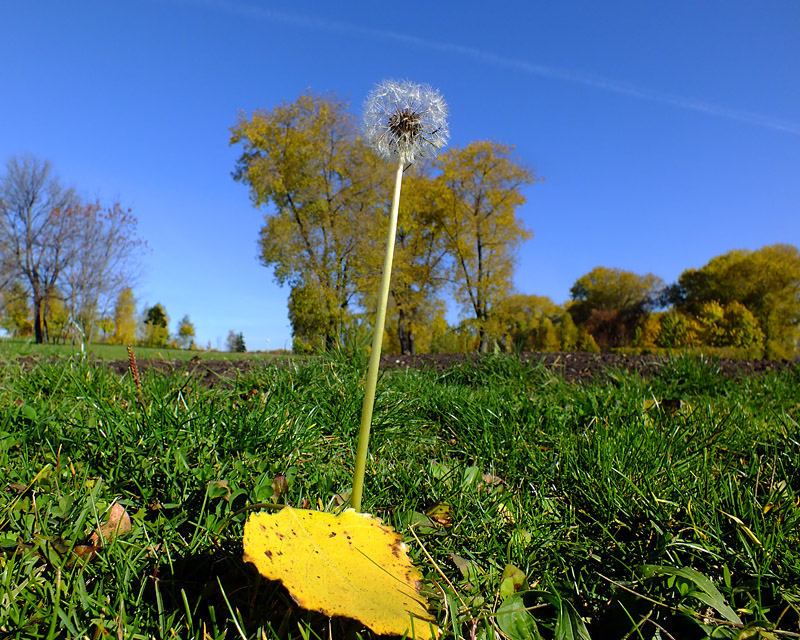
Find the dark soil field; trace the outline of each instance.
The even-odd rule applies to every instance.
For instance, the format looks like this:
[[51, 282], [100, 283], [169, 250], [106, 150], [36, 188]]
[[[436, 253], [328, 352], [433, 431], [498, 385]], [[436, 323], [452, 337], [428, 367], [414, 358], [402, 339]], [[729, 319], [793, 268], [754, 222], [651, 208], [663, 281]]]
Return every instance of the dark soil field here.
[[[575, 352], [571, 353], [524, 353], [520, 355], [522, 361], [535, 365], [540, 363], [569, 382], [580, 382], [607, 376], [609, 372], [618, 371], [632, 372], [647, 377], [657, 374], [668, 358], [655, 355], [628, 355], [608, 353], [599, 354]], [[139, 371], [154, 370], [166, 373], [183, 371], [193, 376], [202, 376], [203, 383], [211, 387], [221, 383], [225, 384], [254, 367], [264, 367], [265, 363], [274, 362], [276, 366], [284, 366], [287, 361], [282, 359], [214, 360], [196, 359], [188, 362], [151, 360], [139, 362]], [[454, 366], [478, 363], [484, 358], [491, 357], [471, 354], [427, 354], [418, 356], [396, 355], [383, 355], [380, 366], [384, 369], [432, 369], [440, 373]], [[727, 376], [755, 375], [774, 371], [793, 370], [800, 364], [796, 361], [708, 359], [709, 366], [720, 375]], [[108, 365], [116, 372], [122, 374], [128, 369], [128, 361], [116, 361]]]

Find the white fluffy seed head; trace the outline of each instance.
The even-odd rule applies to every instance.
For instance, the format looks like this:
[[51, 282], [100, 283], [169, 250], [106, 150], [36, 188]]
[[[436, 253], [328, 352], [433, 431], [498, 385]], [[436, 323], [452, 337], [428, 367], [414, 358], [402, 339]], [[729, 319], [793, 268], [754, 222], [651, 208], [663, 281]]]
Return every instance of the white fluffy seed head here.
[[429, 86], [405, 81], [385, 80], [376, 86], [368, 96], [364, 104], [363, 123], [365, 139], [380, 155], [388, 159], [398, 159], [405, 163], [412, 163], [416, 160], [433, 157], [445, 146], [449, 137], [447, 121], [447, 105], [439, 92]]

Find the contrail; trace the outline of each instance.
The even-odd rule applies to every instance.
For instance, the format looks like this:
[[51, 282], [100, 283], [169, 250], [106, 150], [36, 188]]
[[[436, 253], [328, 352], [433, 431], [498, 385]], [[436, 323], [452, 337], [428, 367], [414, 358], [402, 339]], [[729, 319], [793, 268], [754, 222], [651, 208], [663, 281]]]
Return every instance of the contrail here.
[[367, 37], [371, 39], [389, 40], [413, 46], [471, 58], [489, 64], [516, 69], [526, 74], [552, 78], [679, 108], [793, 134], [800, 135], [800, 124], [746, 111], [741, 111], [672, 94], [660, 92], [610, 79], [554, 67], [542, 65], [516, 58], [507, 57], [472, 47], [451, 43], [432, 41], [407, 34], [366, 27], [344, 22], [318, 19], [312, 17], [265, 9], [227, 0], [174, 0], [179, 3], [202, 4], [237, 15], [294, 25], [298, 27]]

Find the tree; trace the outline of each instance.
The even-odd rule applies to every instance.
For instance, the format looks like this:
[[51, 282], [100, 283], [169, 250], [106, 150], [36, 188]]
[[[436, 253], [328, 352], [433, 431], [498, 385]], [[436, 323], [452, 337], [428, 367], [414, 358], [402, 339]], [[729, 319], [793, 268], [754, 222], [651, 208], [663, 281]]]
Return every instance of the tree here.
[[135, 339], [136, 331], [136, 301], [131, 287], [126, 287], [118, 293], [114, 306], [113, 315], [113, 330], [110, 342], [116, 344], [132, 345]]
[[31, 335], [33, 331], [33, 325], [30, 319], [31, 315], [28, 292], [22, 282], [15, 280], [6, 289], [3, 296], [2, 316], [0, 316], [0, 325], [13, 337], [26, 337]]
[[642, 276], [630, 271], [599, 266], [577, 279], [570, 291], [573, 302], [569, 307], [569, 311], [577, 325], [584, 325], [601, 348], [606, 349], [628, 345], [636, 334], [636, 330], [649, 312], [658, 302], [664, 283], [659, 277], [649, 273]]
[[[437, 294], [446, 281], [446, 254], [442, 223], [440, 184], [431, 178], [429, 167], [416, 165], [407, 171], [403, 184], [404, 197], [400, 200], [390, 291], [387, 326], [394, 327], [395, 338], [386, 343], [389, 350], [393, 345], [402, 354], [416, 354], [422, 337], [422, 350], [429, 348], [431, 332], [427, 329], [443, 303]], [[365, 268], [363, 275], [359, 280], [362, 307], [371, 308], [377, 305], [375, 294], [378, 290], [384, 255], [383, 247], [387, 231], [389, 210], [388, 203], [383, 215], [374, 217], [372, 221], [373, 228], [364, 232], [358, 250]]]
[[735, 301], [747, 308], [755, 317], [764, 336], [764, 342], [767, 357], [790, 357], [797, 353], [797, 343], [800, 336], [800, 253], [796, 247], [785, 243], [762, 247], [758, 251], [734, 250], [714, 258], [700, 269], [688, 269], [680, 275], [677, 285], [670, 288], [670, 301], [686, 313], [697, 314], [705, 302], [717, 302], [723, 307]]
[[244, 338], [242, 333], [237, 333], [230, 329], [226, 341], [228, 351], [236, 353], [243, 353], [247, 351], [245, 344]]
[[498, 143], [479, 140], [463, 148], [453, 148], [442, 156], [435, 165], [442, 171], [438, 179], [442, 184], [442, 223], [445, 245], [452, 260], [451, 278], [454, 285], [456, 301], [473, 314], [479, 339], [479, 351], [488, 351], [489, 335], [487, 331], [494, 307], [511, 289], [516, 249], [532, 235], [516, 216], [516, 209], [524, 204], [523, 187], [534, 183], [534, 174], [511, 157], [512, 148]]
[[646, 351], [655, 350], [658, 346], [658, 341], [661, 330], [660, 314], [654, 313], [650, 313], [645, 316], [635, 332], [633, 346]]
[[136, 253], [145, 244], [137, 236], [137, 220], [132, 215], [130, 210], [125, 210], [118, 204], [105, 208], [97, 202], [75, 207], [72, 214], [79, 231], [74, 235], [70, 261], [65, 265], [64, 274], [65, 301], [71, 318], [80, 325], [87, 341], [92, 341], [96, 321], [107, 312], [112, 302], [126, 284], [135, 279]]
[[[64, 303], [64, 297], [58, 289], [54, 286], [48, 291], [43, 303], [42, 310], [42, 323], [43, 327], [44, 341], [56, 344], [60, 342], [65, 342], [69, 335], [74, 339], [79, 337], [75, 335], [75, 328], [71, 320], [70, 314]], [[85, 336], [80, 336], [80, 341], [85, 341]]]
[[[98, 203], [81, 203], [73, 189], [66, 189], [54, 175], [50, 163], [30, 156], [13, 157], [6, 163], [6, 173], [0, 181], [0, 271], [5, 279], [24, 279], [32, 300], [34, 334], [37, 342], [44, 342], [49, 337], [44, 315], [46, 307], [63, 305], [64, 326], [79, 327], [86, 342], [92, 339], [96, 321], [113, 299], [124, 280], [131, 278], [136, 248], [143, 243], [136, 237], [136, 220], [118, 205], [105, 208]], [[57, 291], [61, 293], [59, 300], [47, 300]]]
[[193, 338], [195, 337], [195, 328], [188, 315], [186, 315], [178, 322], [177, 335], [177, 340], [181, 348], [187, 349], [191, 347], [194, 342]]
[[[242, 115], [232, 130], [231, 145], [242, 144], [243, 151], [236, 164], [234, 179], [248, 185], [253, 206], [268, 208], [260, 235], [260, 258], [263, 265], [274, 269], [274, 277], [279, 284], [289, 284], [305, 300], [314, 299], [314, 324], [318, 325], [326, 346], [332, 346], [338, 339], [343, 322], [356, 293], [361, 264], [357, 255], [360, 237], [378, 212], [389, 190], [381, 188], [391, 173], [374, 169], [382, 162], [357, 138], [355, 126], [343, 103], [333, 96], [320, 96], [306, 93], [290, 104], [281, 104], [271, 111], [258, 110], [249, 119]], [[310, 306], [295, 303], [293, 318], [295, 336], [307, 322], [298, 312]]]
[[572, 318], [571, 314], [563, 308], [557, 319], [557, 323], [558, 335], [562, 351], [569, 352], [576, 350], [580, 333]]
[[760, 356], [763, 352], [765, 336], [755, 316], [742, 304], [735, 301], [728, 304], [724, 310], [723, 326], [726, 337], [726, 342], [731, 346], [743, 349]]
[[144, 326], [143, 345], [153, 347], [162, 347], [166, 345], [169, 335], [168, 327], [169, 323], [169, 318], [162, 304], [158, 303], [146, 310], [144, 318]]
[[318, 283], [313, 280], [309, 283], [293, 285], [290, 293], [288, 303], [288, 316], [292, 327], [293, 337], [293, 351], [300, 353], [307, 353], [326, 349], [331, 317], [325, 301], [325, 292], [321, 290]]
[[550, 297], [521, 294], [513, 294], [498, 301], [495, 306], [492, 321], [489, 325], [489, 333], [498, 339], [507, 350], [517, 352], [527, 350], [556, 351], [560, 349], [560, 341], [551, 317], [558, 316], [558, 308]]
[[0, 258], [4, 262], [2, 272], [15, 274], [24, 279], [32, 297], [33, 328], [36, 343], [44, 342], [43, 314], [48, 292], [53, 290], [61, 273], [71, 261], [72, 242], [77, 231], [72, 212], [80, 204], [73, 189], [64, 187], [53, 173], [50, 163], [28, 156], [11, 158], [6, 164], [6, 173], [0, 182]]
[[700, 328], [697, 322], [691, 317], [679, 312], [674, 309], [667, 311], [659, 316], [660, 328], [656, 342], [659, 347], [666, 348], [681, 348], [698, 345], [700, 340], [699, 339]]

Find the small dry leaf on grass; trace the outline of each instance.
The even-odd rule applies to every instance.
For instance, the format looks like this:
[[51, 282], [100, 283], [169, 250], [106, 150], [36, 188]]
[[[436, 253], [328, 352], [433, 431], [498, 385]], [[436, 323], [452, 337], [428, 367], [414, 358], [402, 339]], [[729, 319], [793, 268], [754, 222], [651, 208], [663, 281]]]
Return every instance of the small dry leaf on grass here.
[[130, 517], [122, 505], [115, 502], [108, 511], [107, 516], [107, 520], [100, 525], [90, 536], [90, 544], [81, 544], [73, 546], [72, 553], [80, 559], [87, 561], [91, 560], [95, 555], [99, 549], [117, 537], [124, 535], [131, 531], [132, 526]]
[[244, 527], [244, 560], [255, 564], [260, 574], [268, 579], [281, 581], [299, 606], [331, 616], [340, 616], [358, 620], [379, 635], [406, 635], [423, 640], [437, 639], [439, 631], [427, 609], [427, 603], [418, 591], [423, 576], [411, 563], [400, 537], [391, 527], [384, 526], [379, 519], [351, 510], [338, 514], [298, 510], [286, 507], [276, 514], [262, 513], [251, 516]]
[[106, 522], [102, 523], [100, 526], [90, 537], [92, 544], [100, 546], [111, 541], [115, 538], [126, 534], [130, 532], [132, 527], [130, 517], [122, 505], [115, 502], [110, 509], [108, 513]]

